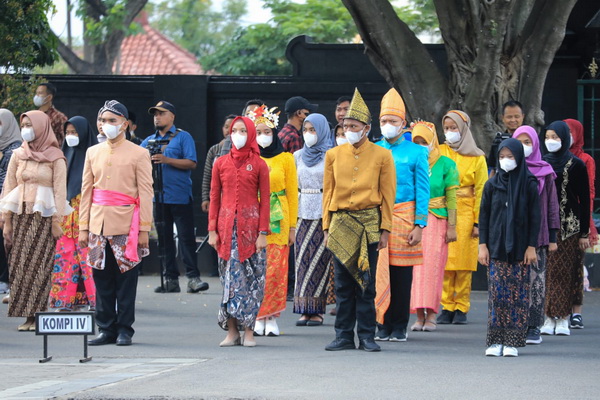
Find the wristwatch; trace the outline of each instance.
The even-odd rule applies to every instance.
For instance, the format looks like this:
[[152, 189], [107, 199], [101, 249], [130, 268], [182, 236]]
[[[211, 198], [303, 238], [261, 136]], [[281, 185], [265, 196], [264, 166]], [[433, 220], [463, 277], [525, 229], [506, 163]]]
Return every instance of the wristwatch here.
[[260, 231], [259, 234], [267, 236], [265, 235], [268, 235], [268, 231]]
[[425, 227], [425, 225], [421, 224], [417, 224], [415, 225], [422, 229], [426, 228]]

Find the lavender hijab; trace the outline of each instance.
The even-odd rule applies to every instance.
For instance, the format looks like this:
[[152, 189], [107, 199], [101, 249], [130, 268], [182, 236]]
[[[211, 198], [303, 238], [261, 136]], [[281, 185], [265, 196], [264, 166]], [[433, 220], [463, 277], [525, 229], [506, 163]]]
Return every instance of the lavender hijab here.
[[309, 168], [324, 160], [325, 152], [331, 148], [332, 148], [331, 137], [331, 131], [326, 118], [321, 114], [316, 113], [308, 115], [304, 122], [310, 122], [315, 129], [317, 136], [317, 143], [311, 147], [304, 144], [301, 155], [303, 161]]
[[532, 126], [523, 125], [516, 130], [511, 137], [516, 138], [525, 133], [530, 139], [532, 143], [533, 151], [526, 159], [527, 166], [530, 171], [538, 180], [538, 191], [540, 195], [544, 189], [545, 177], [551, 175], [554, 180], [556, 175], [551, 165], [542, 159], [540, 148], [540, 144], [538, 134]]

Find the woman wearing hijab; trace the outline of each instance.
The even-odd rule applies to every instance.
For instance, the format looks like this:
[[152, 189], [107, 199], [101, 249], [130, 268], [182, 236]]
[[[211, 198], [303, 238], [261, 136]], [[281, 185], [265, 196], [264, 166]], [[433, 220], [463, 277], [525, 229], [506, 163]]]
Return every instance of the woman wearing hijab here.
[[35, 330], [34, 316], [36, 312], [46, 311], [51, 282], [50, 280], [57, 241], [62, 235], [61, 220], [71, 211], [66, 201], [66, 167], [65, 158], [59, 146], [49, 118], [45, 113], [36, 110], [24, 113], [21, 117], [21, 134], [24, 141], [21, 147], [15, 150], [9, 164], [3, 190], [4, 196], [0, 204], [5, 223], [3, 235], [7, 245], [12, 247], [9, 257], [11, 288], [11, 298], [8, 311], [8, 317], [26, 317], [26, 322], [18, 327], [19, 331]]
[[270, 194], [270, 233], [267, 237], [267, 256], [266, 279], [264, 297], [254, 330], [256, 335], [279, 336], [279, 330], [276, 320], [285, 309], [287, 292], [289, 249], [294, 242], [298, 211], [298, 181], [293, 154], [284, 151], [277, 133], [278, 115], [273, 108], [269, 109], [264, 105], [248, 114], [256, 126], [257, 142], [260, 147], [260, 155], [267, 165], [269, 170], [270, 192], [261, 192]]
[[525, 159], [523, 145], [517, 139], [510, 138], [503, 141], [499, 147], [496, 169], [497, 173], [485, 185], [481, 203], [479, 223], [479, 262], [488, 267], [488, 319], [486, 356], [495, 356], [518, 357], [517, 347], [525, 347], [528, 323], [529, 295], [529, 266], [537, 260], [536, 250], [540, 225], [540, 210], [537, 178], [529, 171]]
[[81, 199], [82, 178], [86, 152], [89, 147], [98, 144], [96, 135], [89, 123], [84, 117], [74, 116], [65, 123], [64, 131], [66, 135], [63, 147], [67, 165], [67, 199], [74, 211], [63, 219], [62, 224], [63, 236], [58, 240], [56, 248], [56, 259], [52, 276], [52, 287], [50, 292], [49, 307], [59, 309], [63, 311], [71, 311], [75, 308], [89, 305], [89, 309], [95, 309], [96, 301], [96, 291], [93, 279], [93, 270], [87, 262], [88, 248], [81, 248], [78, 243], [79, 233], [79, 207]]
[[313, 326], [322, 325], [327, 302], [327, 293], [330, 267], [332, 256], [329, 250], [325, 247], [322, 226], [322, 203], [325, 153], [331, 146], [331, 133], [326, 118], [320, 114], [310, 114], [305, 120], [303, 126], [304, 147], [294, 154], [295, 163], [297, 171], [299, 198], [298, 219], [298, 227], [295, 246], [296, 266], [296, 280], [294, 298], [294, 313], [301, 314], [301, 318], [296, 322], [296, 326]]
[[477, 268], [477, 239], [479, 235], [478, 225], [480, 205], [483, 188], [488, 176], [485, 154], [477, 145], [470, 130], [470, 117], [462, 111], [452, 109], [442, 119], [445, 137], [445, 144], [440, 145], [440, 154], [449, 158], [456, 163], [459, 174], [460, 186], [457, 191], [457, 241], [448, 244], [448, 259], [444, 274], [443, 290], [441, 302], [443, 309], [437, 320], [437, 324], [467, 324], [467, 314], [470, 308], [470, 298], [472, 274]]
[[540, 344], [542, 340], [540, 334], [540, 328], [544, 322], [544, 313], [546, 282], [546, 263], [548, 252], [556, 251], [557, 234], [560, 227], [559, 206], [554, 182], [556, 175], [550, 165], [542, 160], [537, 132], [530, 126], [525, 125], [520, 127], [513, 133], [513, 137], [522, 143], [528, 169], [538, 179], [538, 193], [540, 197], [540, 227], [536, 249], [537, 260], [530, 265], [530, 300], [528, 326], [526, 344]]
[[[0, 108], [0, 189], [4, 182], [7, 171], [8, 165], [14, 150], [21, 146], [22, 141], [19, 126], [12, 112], [4, 108]], [[4, 241], [2, 235], [2, 226], [3, 222], [0, 222], [0, 293], [7, 293], [9, 288], [8, 266], [4, 246]], [[7, 302], [9, 298], [7, 294], [6, 298]]]
[[222, 347], [241, 345], [240, 329], [244, 331], [243, 346], [252, 347], [256, 345], [253, 335], [253, 327], [264, 296], [266, 260], [265, 249], [267, 245], [266, 237], [269, 232], [269, 202], [266, 196], [260, 197], [260, 193], [269, 193], [269, 171], [265, 162], [260, 158], [254, 123], [247, 117], [236, 117], [230, 128], [230, 136], [233, 144], [229, 154], [218, 158], [214, 165], [212, 173], [208, 231], [210, 245], [218, 251], [219, 277], [224, 290], [218, 315], [218, 322], [222, 329], [229, 331], [226, 337], [219, 345]]
[[589, 181], [586, 167], [583, 161], [576, 157], [569, 151], [570, 143], [569, 125], [562, 121], [555, 121], [548, 126], [545, 135], [545, 147], [547, 154], [542, 158], [551, 165], [556, 175], [555, 183], [559, 206], [560, 224], [560, 231], [557, 241], [558, 250], [548, 255], [546, 277], [546, 304], [545, 309], [546, 319], [540, 333], [550, 335], [570, 335], [569, 324], [569, 318], [573, 305], [583, 305], [583, 252], [589, 245], [590, 208]]
[[[573, 119], [564, 120], [570, 128], [572, 138], [571, 143], [570, 152], [576, 157], [582, 160], [586, 167], [588, 175], [590, 198], [590, 231], [589, 236], [590, 246], [595, 246], [598, 242], [598, 233], [592, 215], [594, 207], [596, 165], [593, 157], [587, 154], [583, 151], [584, 141], [584, 133], [582, 124], [578, 121]], [[570, 320], [570, 327], [576, 329], [583, 329], [584, 327], [581, 314], [582, 310], [582, 304], [574, 304]]]
[[411, 327], [411, 331], [434, 331], [436, 327], [436, 315], [439, 311], [445, 267], [448, 253], [448, 243], [454, 242], [457, 236], [456, 231], [457, 211], [456, 192], [459, 186], [459, 179], [456, 163], [447, 157], [440, 154], [439, 146], [434, 123], [419, 121], [412, 128], [412, 142], [428, 149], [430, 196], [429, 204], [428, 225], [423, 231], [422, 241], [423, 251], [423, 263], [414, 267], [411, 295], [411, 312], [417, 314], [417, 320]]

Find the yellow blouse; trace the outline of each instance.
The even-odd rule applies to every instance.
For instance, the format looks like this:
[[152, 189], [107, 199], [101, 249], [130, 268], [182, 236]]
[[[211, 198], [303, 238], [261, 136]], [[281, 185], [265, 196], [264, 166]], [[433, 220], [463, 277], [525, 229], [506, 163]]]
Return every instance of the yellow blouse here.
[[391, 152], [367, 140], [358, 149], [349, 143], [333, 148], [326, 152], [323, 193], [323, 229], [328, 230], [332, 212], [339, 210], [346, 210], [355, 211], [378, 207], [381, 207], [381, 228], [391, 232], [392, 224], [392, 216], [396, 191], [396, 170]]
[[271, 232], [267, 237], [267, 244], [287, 245], [289, 240], [289, 234], [290, 228], [295, 228], [298, 216], [298, 183], [295, 163], [293, 155], [287, 152], [283, 152], [276, 156], [271, 158], [265, 158], [261, 157], [267, 164], [269, 171], [270, 189], [271, 193], [282, 193], [278, 196], [283, 212], [283, 220], [280, 221], [280, 233]]

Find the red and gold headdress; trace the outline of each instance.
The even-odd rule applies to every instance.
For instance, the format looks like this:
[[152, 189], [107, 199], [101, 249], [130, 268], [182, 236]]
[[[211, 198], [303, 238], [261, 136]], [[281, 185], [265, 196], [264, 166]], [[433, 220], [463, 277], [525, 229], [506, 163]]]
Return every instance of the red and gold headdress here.
[[278, 127], [280, 110], [275, 113], [276, 107], [270, 109], [264, 104], [254, 110], [246, 112], [246, 116], [252, 120], [256, 126], [262, 123], [266, 125], [271, 129], [275, 129]]

